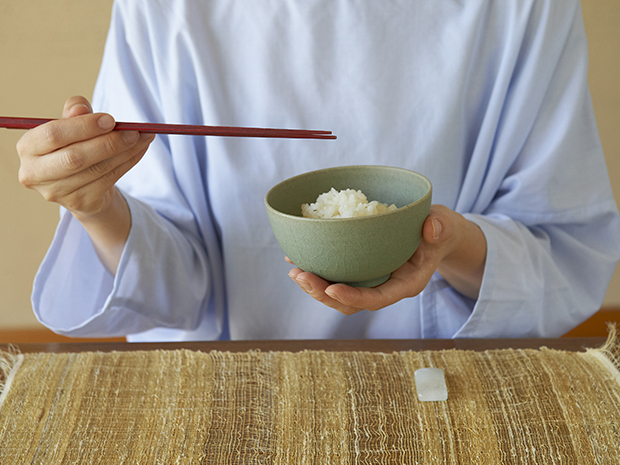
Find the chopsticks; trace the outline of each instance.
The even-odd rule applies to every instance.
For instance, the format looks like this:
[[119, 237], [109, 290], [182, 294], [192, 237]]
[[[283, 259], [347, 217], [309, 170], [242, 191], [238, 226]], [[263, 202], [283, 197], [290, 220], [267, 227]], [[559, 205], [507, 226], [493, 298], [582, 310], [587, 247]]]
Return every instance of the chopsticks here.
[[[147, 133], [204, 136], [243, 137], [282, 138], [311, 139], [337, 139], [331, 131], [315, 130], [289, 129], [221, 126], [209, 126], [173, 124], [117, 122], [114, 130], [129, 130]], [[11, 129], [30, 129], [55, 119], [33, 118], [0, 117], [0, 127]]]

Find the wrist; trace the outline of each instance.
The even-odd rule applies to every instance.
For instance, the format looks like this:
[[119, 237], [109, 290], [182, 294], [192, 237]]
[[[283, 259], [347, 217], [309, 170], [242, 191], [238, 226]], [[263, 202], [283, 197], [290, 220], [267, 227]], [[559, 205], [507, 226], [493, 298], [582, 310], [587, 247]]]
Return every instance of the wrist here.
[[468, 220], [460, 214], [456, 214], [453, 233], [446, 245], [447, 249], [438, 266], [437, 270], [448, 283], [459, 292], [471, 298], [477, 298], [481, 287], [484, 273], [486, 257], [486, 238], [478, 225]]
[[115, 274], [131, 228], [131, 215], [128, 204], [120, 192], [114, 186], [105, 194], [110, 196], [109, 201], [103, 203], [103, 207], [95, 213], [82, 214], [72, 212], [73, 216], [80, 222], [90, 237], [96, 252], [102, 263], [110, 273]]

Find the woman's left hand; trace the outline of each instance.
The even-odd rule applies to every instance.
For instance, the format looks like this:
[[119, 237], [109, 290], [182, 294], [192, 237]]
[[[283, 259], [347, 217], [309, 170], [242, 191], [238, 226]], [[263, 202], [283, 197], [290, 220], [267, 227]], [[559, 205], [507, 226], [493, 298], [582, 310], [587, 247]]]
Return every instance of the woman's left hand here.
[[347, 316], [365, 309], [375, 311], [393, 304], [403, 299], [415, 296], [422, 292], [435, 272], [439, 272], [454, 289], [467, 296], [477, 298], [481, 286], [486, 256], [486, 240], [480, 228], [474, 223], [469, 221], [460, 214], [441, 205], [433, 205], [429, 215], [423, 224], [422, 241], [413, 256], [403, 265], [392, 273], [390, 279], [382, 284], [373, 288], [350, 287], [344, 284], [331, 284], [316, 275], [295, 268], [288, 274], [303, 290], [315, 299]]

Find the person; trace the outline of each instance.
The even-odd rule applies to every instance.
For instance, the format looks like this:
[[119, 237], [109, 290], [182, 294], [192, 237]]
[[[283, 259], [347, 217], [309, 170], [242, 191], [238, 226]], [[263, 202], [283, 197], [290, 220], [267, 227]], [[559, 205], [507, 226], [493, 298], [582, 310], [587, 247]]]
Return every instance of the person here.
[[[129, 341], [257, 339], [517, 337], [559, 337], [598, 310], [620, 255], [619, 219], [600, 144], [587, 83], [587, 44], [578, 0], [386, 2], [335, 0], [292, 2], [176, 1], [116, 0], [92, 105], [81, 96], [68, 99], [61, 119], [28, 131], [18, 144], [21, 183], [62, 206], [58, 230], [33, 284], [33, 307], [38, 320], [59, 334], [83, 337], [127, 336]], [[381, 163], [415, 170], [432, 180], [434, 205], [424, 225], [422, 244], [410, 260], [382, 286], [366, 290], [332, 283], [287, 264], [270, 228], [263, 205], [264, 194], [275, 184], [291, 176], [323, 167]], [[112, 130], [116, 120], [172, 123], [317, 129], [331, 129], [338, 138], [332, 141], [151, 135]]]

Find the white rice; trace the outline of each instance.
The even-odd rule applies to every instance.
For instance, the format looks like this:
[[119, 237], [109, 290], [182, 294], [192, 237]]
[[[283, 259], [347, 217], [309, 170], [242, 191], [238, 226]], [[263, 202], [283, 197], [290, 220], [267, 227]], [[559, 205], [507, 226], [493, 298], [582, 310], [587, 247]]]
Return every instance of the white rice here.
[[315, 203], [307, 204], [302, 204], [302, 215], [307, 218], [346, 218], [367, 216], [394, 210], [398, 209], [394, 204], [390, 205], [384, 204], [377, 201], [368, 201], [366, 196], [360, 190], [348, 189], [337, 191], [332, 187], [330, 191], [319, 195]]

